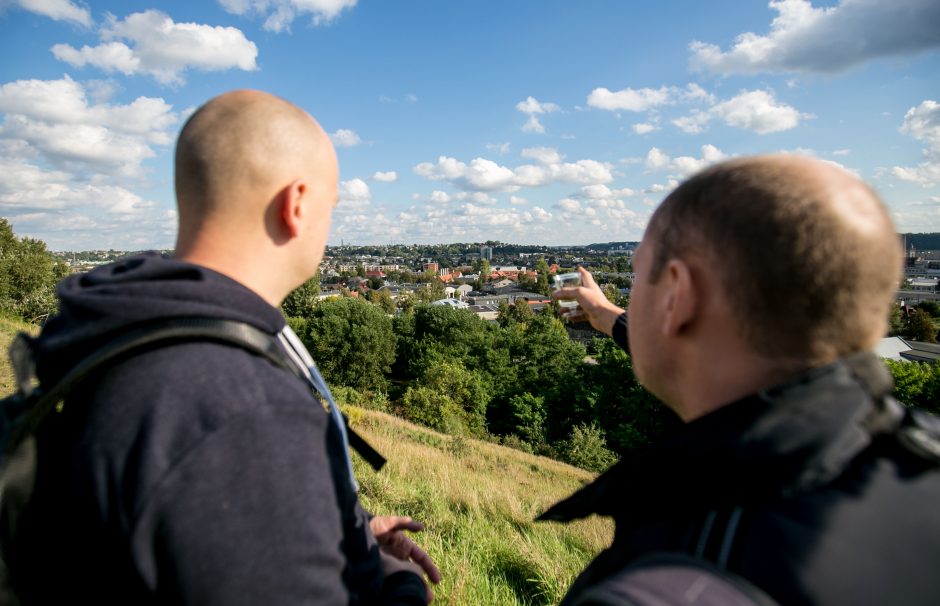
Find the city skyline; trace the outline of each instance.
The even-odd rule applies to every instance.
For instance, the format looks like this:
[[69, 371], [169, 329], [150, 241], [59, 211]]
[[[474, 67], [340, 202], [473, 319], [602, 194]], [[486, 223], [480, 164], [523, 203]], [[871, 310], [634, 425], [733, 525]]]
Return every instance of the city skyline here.
[[558, 1], [446, 3], [357, 0], [221, 0], [197, 3], [140, 1], [0, 0], [0, 212], [19, 235], [41, 238], [56, 250], [172, 248], [175, 234], [172, 171], [173, 141], [185, 118], [206, 99], [232, 88], [257, 88], [279, 94], [313, 114], [332, 137], [340, 160], [340, 197], [328, 244], [438, 243], [499, 241], [550, 245], [639, 240], [652, 211], [680, 180], [712, 162], [739, 155], [781, 152], [805, 153], [839, 164], [873, 185], [891, 208], [899, 233], [940, 232], [940, 5], [931, 0], [878, 0], [658, 3], [650, 6], [604, 0], [576, 4]]

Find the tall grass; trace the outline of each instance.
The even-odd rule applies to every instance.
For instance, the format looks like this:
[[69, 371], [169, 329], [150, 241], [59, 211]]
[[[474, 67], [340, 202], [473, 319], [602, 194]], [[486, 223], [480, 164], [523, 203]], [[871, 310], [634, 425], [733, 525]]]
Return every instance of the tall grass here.
[[359, 432], [390, 460], [387, 466], [378, 474], [358, 459], [354, 460], [364, 506], [375, 514], [409, 515], [426, 524], [426, 530], [414, 537], [429, 553], [442, 570], [442, 583], [435, 588], [437, 604], [557, 604], [578, 572], [611, 540], [613, 529], [609, 521], [595, 518], [566, 525], [531, 521], [544, 509], [592, 479], [592, 474], [555, 461], [485, 442], [440, 434], [384, 413], [351, 408], [346, 410]]

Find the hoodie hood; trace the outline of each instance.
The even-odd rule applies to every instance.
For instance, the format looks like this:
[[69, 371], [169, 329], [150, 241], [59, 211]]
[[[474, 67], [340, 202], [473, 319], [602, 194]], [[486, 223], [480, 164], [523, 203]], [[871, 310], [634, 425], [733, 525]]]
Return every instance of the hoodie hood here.
[[142, 322], [171, 317], [188, 316], [211, 317], [245, 322], [272, 334], [282, 329], [285, 321], [281, 313], [248, 288], [228, 277], [204, 267], [164, 257], [155, 252], [132, 257], [63, 279], [57, 286], [60, 312], [44, 326], [40, 335], [32, 342], [38, 378], [42, 381], [54, 380], [116, 333]]

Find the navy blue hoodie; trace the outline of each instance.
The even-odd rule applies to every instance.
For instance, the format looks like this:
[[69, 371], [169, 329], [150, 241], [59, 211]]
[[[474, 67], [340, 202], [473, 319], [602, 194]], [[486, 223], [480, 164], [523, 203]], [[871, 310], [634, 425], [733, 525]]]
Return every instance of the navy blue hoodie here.
[[[205, 341], [168, 346], [135, 355], [85, 382], [67, 398], [64, 408], [38, 434], [39, 460], [34, 498], [24, 517], [11, 572], [25, 603], [164, 604], [424, 604], [424, 586], [416, 574], [400, 572], [384, 581], [377, 546], [348, 480], [339, 432], [303, 382], [268, 361], [239, 348]], [[116, 332], [136, 323], [170, 316], [201, 316], [244, 321], [273, 335], [285, 326], [281, 313], [244, 286], [209, 269], [153, 255], [141, 255], [66, 279], [59, 285], [60, 311], [44, 328], [35, 345], [40, 381], [53, 381]]]

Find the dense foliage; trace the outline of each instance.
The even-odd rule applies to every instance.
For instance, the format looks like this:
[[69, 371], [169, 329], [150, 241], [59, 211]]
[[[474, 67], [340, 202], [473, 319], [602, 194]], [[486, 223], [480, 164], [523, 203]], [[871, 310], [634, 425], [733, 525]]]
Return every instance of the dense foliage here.
[[55, 260], [43, 241], [25, 237], [21, 239], [16, 237], [9, 222], [5, 218], [0, 218], [0, 311], [7, 315], [19, 317], [31, 322], [40, 321], [57, 310], [57, 305], [54, 292], [56, 282], [69, 272], [68, 266]]
[[392, 319], [380, 299], [370, 302], [342, 296], [320, 302], [306, 318], [290, 320], [317, 360], [326, 379], [344, 394], [346, 388], [382, 393], [382, 404], [413, 421], [450, 434], [500, 440], [519, 449], [552, 456], [592, 470], [603, 470], [617, 457], [613, 454], [645, 443], [660, 431], [668, 414], [633, 378], [628, 356], [608, 339], [597, 341], [591, 352], [569, 338], [567, 331], [550, 307], [536, 315], [525, 302], [503, 307], [496, 323], [483, 321], [469, 311], [420, 303]]

